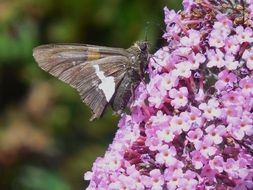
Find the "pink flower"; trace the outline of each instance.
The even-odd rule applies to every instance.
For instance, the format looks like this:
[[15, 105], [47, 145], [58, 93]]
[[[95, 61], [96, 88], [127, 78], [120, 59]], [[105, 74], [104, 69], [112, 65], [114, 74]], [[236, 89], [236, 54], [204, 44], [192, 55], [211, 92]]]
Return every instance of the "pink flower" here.
[[207, 67], [211, 68], [214, 67], [222, 68], [225, 64], [224, 55], [223, 51], [222, 53], [219, 49], [215, 49], [217, 50], [215, 51], [212, 49], [207, 52], [207, 53], [209, 61], [208, 60]]
[[171, 105], [177, 109], [178, 108], [185, 106], [187, 104], [188, 100], [187, 95], [188, 97], [188, 91], [186, 87], [182, 87], [178, 90], [174, 88], [169, 91], [169, 95], [173, 100], [171, 101]]
[[159, 169], [155, 169], [151, 171], [150, 171], [149, 175], [150, 175], [149, 182], [150, 183], [146, 185], [152, 190], [162, 190], [162, 186], [164, 183], [164, 178]]
[[214, 145], [213, 147], [213, 143], [212, 140], [207, 137], [206, 137], [201, 141], [199, 141], [194, 144], [196, 149], [197, 150], [206, 158], [210, 157], [208, 156], [212, 156], [216, 153], [217, 149]]
[[240, 65], [241, 64], [237, 61], [236, 60], [235, 56], [231, 54], [227, 54], [226, 56], [225, 54], [225, 67], [229, 70], [236, 70]]
[[148, 98], [148, 100], [151, 106], [154, 106], [156, 108], [161, 108], [164, 102], [164, 99], [162, 97], [166, 98], [165, 97], [165, 94], [158, 92], [155, 94], [154, 94]]
[[190, 57], [188, 56], [192, 53], [192, 49], [190, 47], [186, 47], [182, 46], [184, 47], [180, 47], [174, 51], [175, 55], [176, 58], [177, 56], [177, 59], [175, 59], [175, 64], [179, 63], [180, 62], [184, 61], [188, 62], [187, 61], [184, 57]]
[[181, 134], [183, 129], [183, 131], [188, 131], [190, 128], [189, 122], [188, 124], [182, 117], [177, 116], [173, 116], [170, 122], [170, 126], [171, 132], [172, 130], [174, 134]]
[[[173, 66], [172, 61], [174, 59], [170, 57], [172, 56], [169, 56], [166, 52], [168, 48], [166, 47], [162, 47], [164, 48], [159, 49], [150, 60], [150, 67], [152, 67], [156, 69], [154, 70], [150, 70], [150, 75], [152, 74], [153, 76], [152, 72], [160, 72], [164, 69], [169, 70], [167, 71], [171, 70], [172, 66]], [[154, 75], [156, 76], [155, 73]]]
[[176, 170], [171, 173], [169, 173], [169, 171], [167, 171], [168, 173], [165, 175], [167, 176], [166, 180], [168, 181], [167, 184], [167, 188], [170, 189], [177, 189], [178, 185], [179, 187], [180, 179], [184, 178], [183, 177], [183, 171], [180, 169], [178, 169]]
[[224, 125], [219, 125], [216, 127], [215, 125], [211, 125], [209, 126], [204, 130], [207, 132], [207, 136], [205, 136], [213, 141], [213, 143], [218, 144], [220, 144], [223, 140], [222, 136], [226, 133], [226, 129]]
[[238, 170], [237, 171], [238, 175], [241, 179], [245, 179], [245, 181], [248, 177], [251, 178], [253, 174], [251, 170], [249, 170], [248, 165], [249, 167], [249, 163], [246, 159], [242, 158], [239, 158], [237, 161], [240, 169]]
[[232, 158], [229, 158], [224, 162], [223, 167], [224, 171], [226, 171], [226, 172], [234, 177], [236, 177], [234, 174], [238, 172], [235, 172], [239, 170], [239, 166], [237, 162]]
[[229, 19], [228, 18], [225, 14], [219, 14], [215, 17], [217, 18], [217, 22], [214, 23], [213, 28], [216, 30], [220, 30], [220, 34], [225, 38], [230, 34], [232, 29], [233, 29], [233, 24], [231, 20]]
[[244, 96], [249, 96], [253, 94], [253, 78], [242, 78], [244, 79], [240, 80], [239, 85], [241, 87], [242, 91], [241, 90], [242, 94], [246, 95]]
[[105, 163], [107, 166], [109, 170], [115, 170], [121, 167], [121, 156], [116, 154], [107, 154], [105, 158]]
[[163, 75], [161, 83], [161, 88], [165, 90], [166, 91], [167, 91], [178, 85], [178, 78], [174, 76], [171, 74], [166, 73], [164, 74]]
[[[181, 56], [185, 56], [189, 57], [186, 59], [188, 60], [181, 62], [185, 64], [185, 66], [189, 67], [190, 70], [195, 70], [199, 69], [200, 65], [206, 61], [206, 59], [204, 55], [200, 53], [194, 54], [196, 53], [190, 52], [186, 51], [188, 52], [182, 53], [185, 54]], [[182, 50], [182, 48], [179, 49]], [[187, 76], [186, 78], [188, 78]]]
[[197, 180], [193, 179], [189, 179], [181, 178], [179, 182], [177, 190], [185, 190], [192, 189], [196, 189], [197, 183], [198, 183]]
[[190, 62], [186, 61], [181, 61], [183, 62], [178, 63], [175, 65], [176, 69], [172, 71], [172, 74], [176, 77], [180, 77], [189, 78], [191, 75], [191, 68], [192, 66]]
[[194, 150], [196, 151], [192, 151], [191, 153], [192, 159], [192, 163], [195, 168], [195, 169], [199, 170], [197, 169], [201, 169], [206, 162], [206, 158], [198, 151]]
[[208, 103], [202, 103], [199, 105], [199, 109], [204, 111], [203, 115], [207, 120], [211, 120], [215, 118], [219, 118], [221, 114], [221, 111], [219, 107], [219, 103], [218, 101], [214, 99], [210, 99], [209, 101], [208, 99]]
[[183, 0], [184, 10], [177, 12], [164, 8], [166, 28], [163, 36], [167, 43], [150, 58], [146, 72], [149, 80], [143, 80], [136, 89], [133, 98], [129, 103], [130, 110], [129, 114], [122, 114], [118, 130], [113, 141], [103, 157], [98, 158], [93, 165], [92, 171], [85, 174], [85, 180], [90, 180], [88, 190], [107, 190], [126, 189], [133, 190], [137, 189], [142, 190], [150, 189], [155, 190], [205, 190], [222, 189], [240, 190], [253, 189], [253, 160], [252, 155], [253, 119], [253, 30], [253, 0], [239, 1], [223, 1], [221, 6], [208, 1]]
[[188, 32], [188, 36], [186, 36], [182, 37], [180, 41], [183, 46], [195, 46], [199, 45], [201, 36], [202, 35], [198, 32], [200, 31], [194, 30], [189, 30]]
[[165, 114], [160, 110], [156, 113], [156, 115], [151, 116], [149, 120], [149, 123], [153, 126], [158, 126], [162, 128], [167, 127], [168, 127], [168, 125], [171, 119], [171, 116], [169, 116]]
[[228, 131], [230, 135], [231, 134], [233, 137], [234, 138], [238, 140], [242, 140], [243, 139], [245, 134], [244, 133], [241, 129], [240, 131], [240, 128], [236, 127], [234, 127], [230, 124], [228, 127]]
[[223, 170], [223, 166], [224, 162], [222, 157], [220, 156], [216, 156], [211, 160], [209, 161], [209, 165], [211, 169], [216, 170], [220, 173], [223, 172], [224, 168]]
[[[190, 189], [195, 189], [198, 184], [198, 181], [196, 180], [197, 174], [191, 170], [187, 170], [184, 172], [184, 177], [182, 178], [188, 182], [185, 183], [187, 183], [186, 187], [188, 187]], [[182, 185], [179, 185], [179, 187], [182, 187]]]
[[219, 48], [223, 47], [225, 44], [225, 39], [222, 35], [222, 31], [218, 29], [216, 29], [212, 31], [210, 35], [209, 41], [209, 45], [214, 47]]
[[152, 136], [146, 139], [145, 144], [151, 151], [155, 151], [159, 149], [162, 145], [162, 140], [164, 140], [157, 137], [159, 136], [155, 137]]
[[236, 106], [227, 106], [222, 109], [222, 116], [225, 120], [226, 119], [227, 122], [233, 124], [233, 123], [237, 124], [238, 122], [238, 117], [239, 119], [242, 113], [243, 108], [240, 106], [234, 105]]
[[147, 86], [147, 90], [150, 96], [148, 99], [149, 103], [156, 108], [160, 108], [163, 103], [167, 93], [164, 89], [160, 88], [162, 79], [160, 75], [156, 75], [150, 82]]
[[194, 54], [190, 60], [192, 67], [191, 65], [191, 70], [195, 70], [199, 69], [200, 65], [201, 64], [205, 62], [206, 61], [206, 57], [202, 54], [200, 53], [196, 53], [198, 54]]
[[172, 147], [168, 147], [168, 145], [163, 145], [159, 148], [159, 152], [156, 156], [156, 159], [157, 163], [161, 164], [165, 164], [166, 166], [170, 166], [174, 164], [176, 162], [176, 158], [175, 157], [177, 152], [176, 151], [175, 147], [171, 146]]
[[230, 36], [225, 39], [225, 44], [224, 48], [227, 53], [230, 54], [236, 55], [236, 54], [239, 50], [240, 46], [237, 41], [235, 36]]
[[243, 56], [242, 56], [246, 61], [246, 65], [248, 69], [253, 70], [253, 48], [248, 49], [250, 50], [245, 50]]
[[188, 122], [192, 129], [193, 128], [194, 128], [202, 126], [203, 120], [204, 119], [200, 116], [202, 115], [201, 111], [197, 108], [193, 106], [190, 107], [190, 112], [183, 112], [179, 115], [181, 116]]
[[245, 97], [241, 95], [243, 94], [240, 93], [240, 91], [231, 91], [233, 92], [224, 93], [222, 97], [221, 98], [222, 101], [225, 106], [240, 106], [244, 104], [245, 104]]
[[197, 129], [189, 131], [187, 138], [189, 141], [195, 144], [195, 143], [199, 143], [201, 138], [203, 135], [203, 131], [199, 128], [197, 128]]
[[245, 180], [247, 181], [243, 180], [236, 180], [236, 187], [232, 190], [248, 190], [253, 188], [253, 184], [252, 180]]
[[[135, 93], [135, 98], [136, 98], [134, 103], [131, 105], [134, 107], [138, 106], [141, 107], [145, 105], [145, 100], [146, 100], [148, 95], [146, 90], [146, 86], [142, 83], [140, 83], [140, 84], [136, 90]], [[145, 91], [146, 93], [143, 92]]]
[[235, 29], [237, 34], [237, 39], [239, 43], [248, 42], [250, 43], [253, 42], [253, 36], [252, 36], [253, 34], [252, 29], [250, 27], [246, 27], [244, 30], [243, 26], [239, 25], [241, 26], [239, 26]]
[[235, 83], [237, 82], [237, 78], [235, 74], [231, 72], [228, 71], [228, 70], [225, 70], [221, 71], [218, 75], [218, 79], [219, 79], [215, 84], [216, 89], [220, 91], [225, 90], [230, 87], [231, 88], [233, 88]]
[[185, 10], [189, 11], [194, 4], [195, 4], [194, 0], [183, 0], [182, 4], [183, 4]]
[[253, 123], [252, 119], [253, 114], [248, 112], [244, 112], [238, 124], [239, 124], [238, 127], [240, 127], [240, 128], [245, 134], [249, 136], [253, 135]]
[[145, 177], [143, 175], [142, 176], [138, 170], [137, 171], [134, 165], [133, 165], [129, 167], [128, 167], [126, 172], [131, 180], [130, 182], [132, 183], [128, 185], [131, 185], [133, 189], [145, 190], [143, 189], [145, 189], [145, 185], [141, 182], [146, 179], [144, 179]]
[[175, 21], [180, 20], [180, 16], [174, 11], [176, 10], [169, 10], [166, 6], [164, 9], [165, 19], [165, 23], [168, 24], [173, 21]]
[[169, 126], [167, 128], [163, 128], [163, 129], [157, 131], [157, 133], [156, 133], [158, 138], [163, 141], [168, 143], [172, 141], [174, 139], [175, 135], [172, 130], [171, 130]]
[[200, 176], [201, 174], [201, 177], [206, 177], [210, 179], [211, 180], [213, 180], [215, 176], [215, 175], [217, 172], [215, 170], [211, 169], [211, 167], [207, 164], [202, 168], [201, 172]]
[[[247, 114], [243, 115], [241, 116], [243, 117], [234, 119], [232, 123], [231, 123], [227, 129], [235, 139], [240, 140], [242, 140], [246, 134], [247, 135], [249, 136], [253, 135], [253, 127], [252, 118], [252, 114], [248, 115]], [[250, 116], [251, 118], [248, 117]]]

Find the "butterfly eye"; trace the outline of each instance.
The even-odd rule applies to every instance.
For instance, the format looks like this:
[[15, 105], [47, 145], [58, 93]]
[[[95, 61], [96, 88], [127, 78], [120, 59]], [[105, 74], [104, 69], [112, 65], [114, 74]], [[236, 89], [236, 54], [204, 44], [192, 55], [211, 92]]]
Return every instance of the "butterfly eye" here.
[[141, 43], [140, 42], [139, 47], [141, 50], [141, 51], [145, 51], [147, 48], [147, 44], [145, 43]]

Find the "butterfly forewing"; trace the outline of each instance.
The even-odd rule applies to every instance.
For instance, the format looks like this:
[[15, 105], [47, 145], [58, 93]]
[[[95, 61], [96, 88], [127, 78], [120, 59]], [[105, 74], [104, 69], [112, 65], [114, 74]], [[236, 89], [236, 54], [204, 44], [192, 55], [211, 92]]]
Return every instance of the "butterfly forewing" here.
[[76, 88], [80, 94], [83, 101], [91, 108], [94, 113], [91, 119], [99, 118], [112, 98], [116, 90], [124, 77], [129, 64], [128, 52], [126, 50], [119, 48], [109, 48], [101, 46], [83, 45], [45, 45], [35, 48], [33, 54], [40, 67], [54, 76]]

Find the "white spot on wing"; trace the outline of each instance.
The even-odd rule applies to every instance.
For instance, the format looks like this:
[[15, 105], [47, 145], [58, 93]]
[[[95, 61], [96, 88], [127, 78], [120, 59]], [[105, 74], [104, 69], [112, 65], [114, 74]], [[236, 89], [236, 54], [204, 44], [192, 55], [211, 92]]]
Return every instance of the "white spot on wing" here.
[[94, 65], [95, 70], [96, 74], [101, 81], [101, 82], [98, 87], [98, 88], [102, 90], [106, 98], [107, 102], [109, 102], [113, 95], [115, 91], [115, 86], [114, 77], [110, 76], [111, 77], [106, 77], [104, 74], [104, 72], [99, 70], [99, 66], [98, 65]]

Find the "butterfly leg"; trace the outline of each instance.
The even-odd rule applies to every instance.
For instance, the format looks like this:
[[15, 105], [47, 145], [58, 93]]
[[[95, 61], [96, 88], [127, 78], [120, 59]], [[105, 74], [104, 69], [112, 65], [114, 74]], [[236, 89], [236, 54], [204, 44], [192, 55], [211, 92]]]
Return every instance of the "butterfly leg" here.
[[136, 85], [135, 87], [132, 83], [131, 88], [132, 99], [135, 100], [135, 91]]

